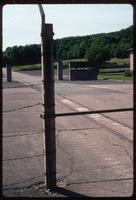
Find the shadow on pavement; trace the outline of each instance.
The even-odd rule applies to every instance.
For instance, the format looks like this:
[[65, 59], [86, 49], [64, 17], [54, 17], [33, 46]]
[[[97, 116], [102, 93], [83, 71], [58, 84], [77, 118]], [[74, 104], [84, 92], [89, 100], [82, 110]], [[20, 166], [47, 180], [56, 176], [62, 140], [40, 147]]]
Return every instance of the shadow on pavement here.
[[53, 191], [51, 191], [61, 195], [63, 195], [67, 197], [89, 197], [82, 194], [75, 192], [69, 190], [64, 188], [58, 187]]

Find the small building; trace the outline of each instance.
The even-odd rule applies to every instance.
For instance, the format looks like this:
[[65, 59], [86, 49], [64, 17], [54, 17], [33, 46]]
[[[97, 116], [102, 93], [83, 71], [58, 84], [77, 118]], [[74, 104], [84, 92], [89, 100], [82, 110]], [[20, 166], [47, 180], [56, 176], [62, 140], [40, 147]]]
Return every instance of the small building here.
[[134, 64], [133, 59], [134, 59], [133, 52], [133, 48], [129, 48], [131, 49], [128, 49], [130, 61], [130, 71], [132, 72], [134, 68]]

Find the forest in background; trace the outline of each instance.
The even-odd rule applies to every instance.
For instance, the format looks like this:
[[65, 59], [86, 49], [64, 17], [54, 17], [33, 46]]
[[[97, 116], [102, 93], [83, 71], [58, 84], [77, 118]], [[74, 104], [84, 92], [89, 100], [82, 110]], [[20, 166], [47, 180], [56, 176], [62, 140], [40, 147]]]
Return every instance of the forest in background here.
[[[112, 58], [126, 58], [128, 57], [128, 53], [127, 49], [132, 48], [133, 46], [133, 26], [115, 32], [105, 33], [96, 34], [84, 36], [68, 37], [60, 39], [55, 39], [53, 44], [54, 46], [54, 61], [62, 60], [75, 59], [81, 59], [85, 58], [86, 59], [90, 62], [97, 64], [103, 63], [108, 60]], [[35, 64], [40, 63], [41, 61], [41, 53], [40, 44], [31, 44], [33, 45], [18, 46], [8, 47], [3, 53], [3, 59], [4, 63], [3, 64], [7, 63], [12, 65], [12, 66], [16, 65]]]

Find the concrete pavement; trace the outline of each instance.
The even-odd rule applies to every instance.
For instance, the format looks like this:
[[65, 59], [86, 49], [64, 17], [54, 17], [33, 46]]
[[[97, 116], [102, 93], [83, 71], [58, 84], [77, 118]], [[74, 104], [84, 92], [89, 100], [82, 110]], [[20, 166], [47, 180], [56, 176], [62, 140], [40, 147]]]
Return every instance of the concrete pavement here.
[[41, 92], [39, 93], [33, 89], [24, 84], [17, 81], [10, 83], [5, 82], [5, 78], [4, 77], [3, 86], [3, 135], [3, 157], [2, 161], [3, 175], [3, 196], [8, 197], [55, 197], [76, 196], [80, 195], [62, 188], [57, 188], [56, 193], [50, 193], [45, 190], [44, 168], [43, 155], [43, 144], [42, 125], [42, 121], [40, 117], [41, 111]]
[[[9, 83], [8, 84], [4, 82], [3, 99], [3, 187], [3, 191], [4, 195], [9, 196], [11, 192], [12, 196], [19, 194], [19, 189], [15, 190], [14, 188], [25, 188], [35, 183], [35, 181], [40, 181], [38, 182], [44, 181], [43, 175], [44, 171], [43, 166], [43, 160], [42, 153], [43, 155], [42, 142], [42, 122], [39, 117], [39, 113], [37, 111], [39, 104], [34, 105], [41, 100], [35, 91], [27, 87], [23, 84], [17, 82]], [[26, 195], [21, 192], [20, 191], [20, 195]], [[31, 109], [34, 107], [36, 109]]]
[[[3, 194], [6, 196], [30, 196], [34, 197], [39, 196], [63, 196], [87, 196], [92, 197], [121, 196], [131, 196], [133, 193], [133, 149], [132, 140], [119, 137], [119, 135], [97, 123], [89, 118], [83, 116], [73, 117], [64, 117], [56, 119], [56, 131], [57, 153], [57, 185], [62, 188], [58, 190], [54, 194], [50, 194], [45, 191], [44, 179], [43, 150], [42, 127], [42, 121], [39, 117], [42, 109], [41, 102], [41, 91], [29, 85], [24, 85], [24, 82], [35, 84], [38, 83], [40, 88], [40, 80], [35, 77], [30, 80], [27, 76], [21, 79], [21, 74], [19, 78], [20, 82], [6, 83], [4, 80], [3, 88], [3, 146]], [[56, 112], [68, 112], [73, 110], [73, 108], [61, 102], [59, 97], [57, 95], [56, 104]], [[89, 97], [85, 98], [86, 106], [89, 101]], [[59, 88], [55, 87], [59, 94]], [[73, 98], [77, 98], [80, 96], [76, 96]]]

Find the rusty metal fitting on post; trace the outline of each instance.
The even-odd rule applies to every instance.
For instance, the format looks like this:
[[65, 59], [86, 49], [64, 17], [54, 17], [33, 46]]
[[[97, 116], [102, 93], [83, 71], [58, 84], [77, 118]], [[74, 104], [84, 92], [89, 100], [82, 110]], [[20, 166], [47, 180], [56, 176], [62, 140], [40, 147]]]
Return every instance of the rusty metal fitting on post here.
[[45, 114], [41, 113], [40, 116], [43, 120], [44, 119], [55, 118], [57, 116], [54, 114]]

